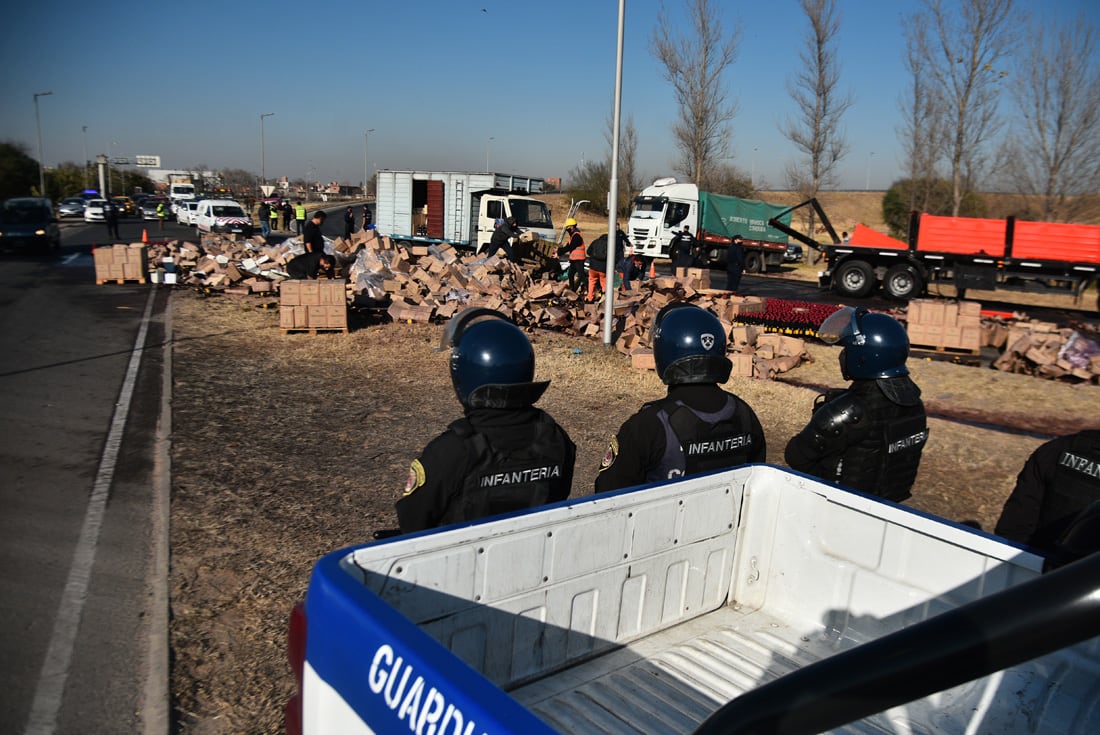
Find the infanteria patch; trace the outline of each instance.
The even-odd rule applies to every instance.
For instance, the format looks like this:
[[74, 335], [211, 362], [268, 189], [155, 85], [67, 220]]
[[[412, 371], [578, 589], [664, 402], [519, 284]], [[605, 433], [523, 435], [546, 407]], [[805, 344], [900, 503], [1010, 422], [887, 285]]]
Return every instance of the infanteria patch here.
[[1094, 479], [1100, 479], [1100, 463], [1088, 457], [1073, 454], [1069, 452], [1063, 452], [1060, 458], [1059, 463], [1064, 466], [1081, 473]]
[[618, 451], [617, 436], [613, 436], [610, 441], [600, 466], [600, 472], [610, 467], [614, 462], [617, 456]]
[[405, 495], [408, 495], [425, 483], [426, 478], [426, 474], [422, 464], [418, 459], [411, 463], [409, 474], [406, 484]]
[[716, 340], [714, 335], [709, 333], [705, 333], [700, 335], [700, 340], [701, 344], [705, 350], [710, 351], [714, 347]]

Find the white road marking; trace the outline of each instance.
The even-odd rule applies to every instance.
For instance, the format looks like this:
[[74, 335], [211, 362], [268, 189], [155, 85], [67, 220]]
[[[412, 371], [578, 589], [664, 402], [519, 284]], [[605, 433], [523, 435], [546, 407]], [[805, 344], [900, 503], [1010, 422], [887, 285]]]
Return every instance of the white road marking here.
[[56, 731], [75, 642], [86, 599], [100, 532], [139, 369], [156, 291], [150, 288], [148, 299], [112, 420], [77, 544], [75, 548], [73, 561], [54, 623], [49, 645], [38, 681], [25, 735], [48, 735]]

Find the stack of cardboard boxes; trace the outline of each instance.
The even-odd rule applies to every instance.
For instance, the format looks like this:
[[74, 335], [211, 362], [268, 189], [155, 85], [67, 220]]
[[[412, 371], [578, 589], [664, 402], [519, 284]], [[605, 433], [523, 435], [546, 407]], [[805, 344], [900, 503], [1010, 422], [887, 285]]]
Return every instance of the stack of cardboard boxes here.
[[907, 328], [910, 342], [913, 347], [942, 351], [957, 350], [979, 353], [983, 343], [983, 333], [981, 323], [981, 303], [969, 301], [949, 302], [930, 300], [911, 300], [908, 307]]
[[148, 272], [147, 247], [141, 243], [128, 244], [118, 244], [107, 247], [95, 247], [93, 253], [96, 281], [99, 285], [109, 281], [120, 283], [127, 281], [146, 282]]
[[280, 285], [280, 327], [286, 333], [293, 331], [348, 331], [346, 288], [346, 282], [340, 278], [335, 280], [285, 280]]

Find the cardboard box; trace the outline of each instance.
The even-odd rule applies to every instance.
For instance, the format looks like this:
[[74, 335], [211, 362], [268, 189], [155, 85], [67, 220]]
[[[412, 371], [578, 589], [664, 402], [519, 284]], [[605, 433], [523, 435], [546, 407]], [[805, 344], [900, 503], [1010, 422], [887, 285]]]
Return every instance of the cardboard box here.
[[655, 361], [653, 351], [649, 349], [638, 348], [631, 351], [631, 362], [633, 368], [640, 369], [655, 370]]
[[754, 373], [754, 355], [741, 353], [728, 354], [732, 364], [731, 376], [752, 377]]

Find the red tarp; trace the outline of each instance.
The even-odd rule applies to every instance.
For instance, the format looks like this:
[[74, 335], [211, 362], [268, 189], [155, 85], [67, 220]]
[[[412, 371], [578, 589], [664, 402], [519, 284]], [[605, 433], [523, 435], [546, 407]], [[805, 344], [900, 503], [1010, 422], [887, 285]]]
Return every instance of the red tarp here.
[[850, 244], [855, 246], [880, 249], [908, 249], [907, 243], [897, 240], [866, 226], [862, 224], [857, 224], [850, 239]]

